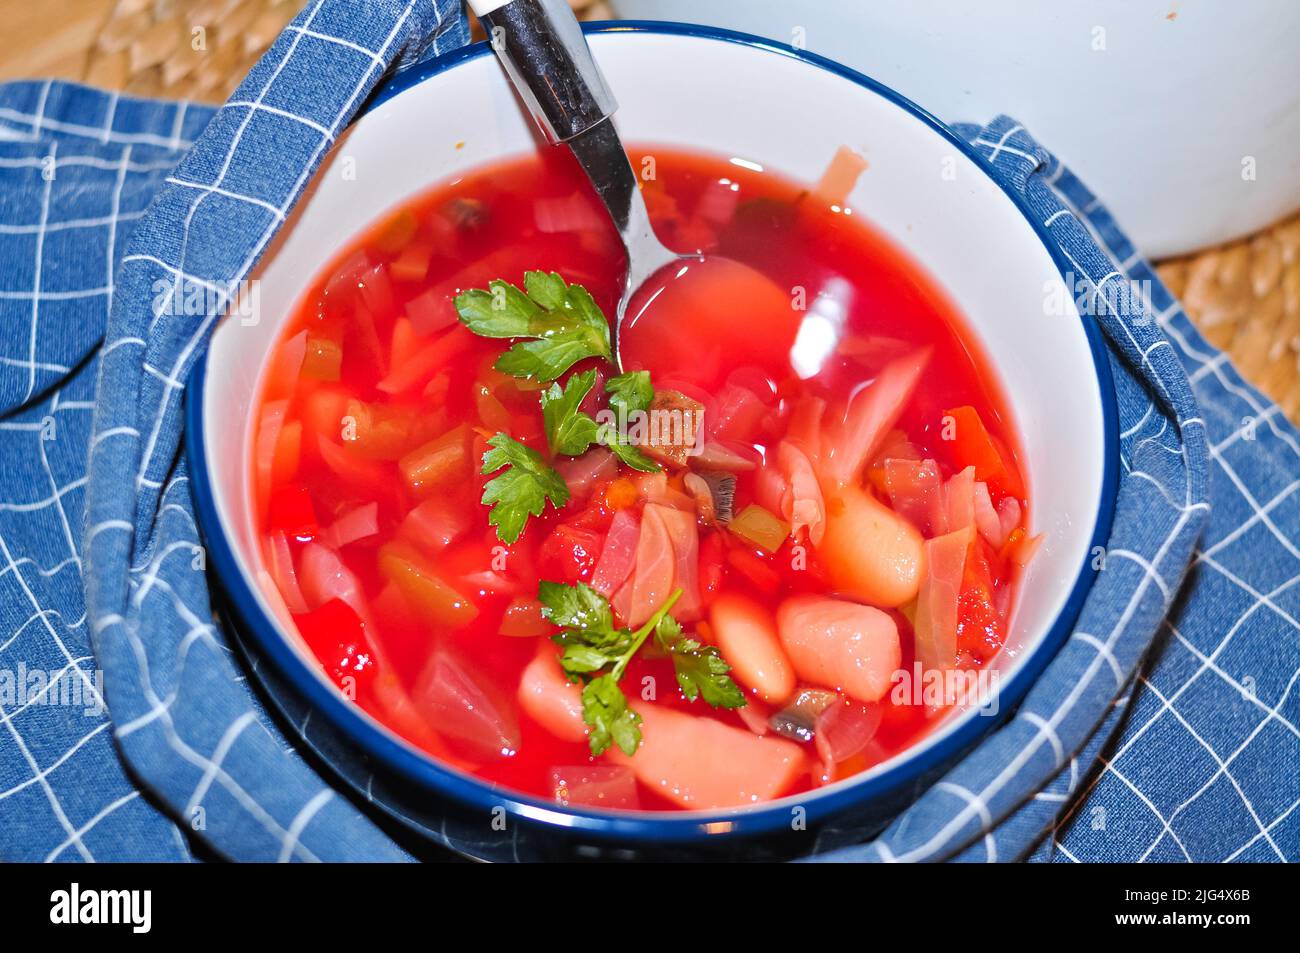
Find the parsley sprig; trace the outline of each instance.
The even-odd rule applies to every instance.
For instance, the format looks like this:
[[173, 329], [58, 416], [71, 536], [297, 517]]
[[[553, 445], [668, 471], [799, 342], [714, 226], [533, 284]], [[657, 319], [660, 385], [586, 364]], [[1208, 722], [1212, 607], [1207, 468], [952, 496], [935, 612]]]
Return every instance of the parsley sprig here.
[[538, 271], [525, 271], [523, 290], [501, 278], [490, 281], [487, 289], [469, 289], [456, 296], [454, 303], [461, 322], [472, 332], [483, 337], [523, 339], [504, 352], [495, 364], [496, 369], [508, 375], [545, 382], [553, 381], [576, 363], [590, 357], [613, 360], [608, 321], [589, 293], [580, 285], [566, 283], [558, 273]]
[[489, 474], [508, 467], [504, 472], [486, 483], [480, 502], [492, 506], [488, 520], [489, 524], [497, 527], [498, 538], [510, 545], [518, 540], [530, 515], [540, 516], [548, 499], [555, 508], [564, 507], [571, 493], [560, 474], [547, 464], [538, 452], [502, 432], [488, 440], [489, 448], [483, 455], [482, 474]]
[[713, 707], [736, 708], [746, 705], [744, 695], [728, 675], [730, 668], [713, 647], [701, 647], [697, 640], [683, 636], [681, 624], [668, 613], [683, 593], [676, 589], [650, 618], [635, 631], [615, 627], [609, 603], [599, 592], [580, 582], [573, 586], [543, 580], [538, 594], [543, 616], [563, 630], [552, 639], [564, 649], [559, 663], [571, 681], [582, 682], [583, 718], [589, 728], [589, 750], [597, 757], [614, 744], [628, 755], [634, 754], [641, 740], [640, 717], [630, 708], [619, 684], [630, 662], [651, 634], [672, 660], [679, 685], [689, 701], [701, 697]]
[[[571, 375], [563, 388], [556, 382], [541, 394], [541, 403], [545, 428], [551, 449], [556, 454], [576, 456], [584, 452], [595, 442], [608, 448], [623, 462], [638, 471], [653, 472], [660, 469], [659, 465], [634, 445], [627, 442], [616, 427], [608, 423], [599, 423], [579, 408], [595, 384], [596, 371], [590, 370]], [[613, 378], [606, 386], [607, 391], [614, 382], [643, 373], [648, 386], [648, 372], [639, 372]]]

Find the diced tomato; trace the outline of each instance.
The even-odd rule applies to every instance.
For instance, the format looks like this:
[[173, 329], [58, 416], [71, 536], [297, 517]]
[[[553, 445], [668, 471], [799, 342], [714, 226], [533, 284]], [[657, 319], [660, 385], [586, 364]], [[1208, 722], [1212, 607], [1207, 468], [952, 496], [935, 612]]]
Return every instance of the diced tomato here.
[[738, 571], [761, 592], [771, 592], [776, 590], [780, 583], [780, 576], [767, 562], [750, 550], [740, 546], [732, 546], [727, 550], [726, 559], [730, 567]]
[[590, 584], [604, 544], [604, 534], [566, 524], [561, 524], [555, 528], [542, 545], [540, 556], [540, 570], [543, 578], [573, 584], [580, 581]]
[[524, 597], [517, 597], [505, 608], [498, 634], [509, 637], [535, 637], [551, 633], [555, 628], [542, 617], [542, 604], [535, 599]]
[[1024, 487], [1015, 463], [986, 428], [977, 410], [973, 406], [965, 405], [948, 410], [944, 415], [953, 421], [951, 451], [955, 468], [974, 466], [976, 479], [984, 481], [997, 492], [1020, 498], [1024, 496]]
[[282, 530], [289, 536], [304, 541], [314, 538], [320, 532], [310, 492], [298, 485], [284, 485], [276, 488], [272, 493], [268, 515], [268, 524], [272, 530]]
[[294, 621], [300, 633], [318, 659], [322, 661], [329, 676], [345, 695], [354, 700], [368, 694], [376, 673], [376, 660], [361, 620], [353, 608], [341, 599], [332, 599], [311, 612], [294, 615]]

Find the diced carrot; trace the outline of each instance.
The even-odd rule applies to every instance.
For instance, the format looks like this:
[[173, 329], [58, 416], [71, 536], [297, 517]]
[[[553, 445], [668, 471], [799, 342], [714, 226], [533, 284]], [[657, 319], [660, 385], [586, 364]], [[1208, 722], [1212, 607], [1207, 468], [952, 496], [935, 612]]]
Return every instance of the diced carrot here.
[[432, 243], [426, 241], [415, 241], [407, 245], [389, 265], [389, 272], [396, 280], [408, 282], [421, 282], [425, 279], [433, 253]]
[[274, 349], [266, 375], [264, 401], [274, 401], [291, 396], [294, 391], [306, 353], [308, 332], [303, 330], [287, 339]]
[[802, 595], [786, 599], [777, 609], [777, 622], [780, 639], [799, 678], [827, 688], [838, 689], [863, 702], [876, 702], [890, 690], [892, 677], [901, 664], [901, 647], [895, 622], [888, 614], [875, 607], [824, 596]]
[[301, 420], [293, 420], [285, 423], [281, 428], [276, 442], [272, 465], [272, 485], [288, 481], [296, 475], [300, 461], [302, 428]]
[[636, 503], [639, 498], [639, 491], [635, 483], [626, 477], [620, 477], [607, 484], [604, 491], [604, 504], [609, 509], [615, 511], [629, 507]]
[[302, 417], [305, 433], [315, 437], [323, 437], [333, 440], [340, 439], [343, 433], [349, 397], [341, 388], [327, 386], [310, 389], [303, 404]]
[[520, 679], [517, 696], [521, 709], [553, 735], [563, 741], [580, 742], [587, 737], [587, 727], [584, 721], [580, 687], [566, 678], [557, 660], [557, 649], [553, 644], [546, 642], [538, 646], [537, 654], [525, 668]]
[[326, 336], [318, 335], [309, 335], [306, 340], [306, 354], [302, 364], [301, 373], [304, 378], [322, 381], [337, 381], [340, 376], [342, 357], [342, 348], [338, 341]]
[[762, 737], [719, 721], [650, 704], [635, 707], [642, 720], [642, 743], [634, 756], [629, 757], [615, 747], [610, 749], [609, 759], [632, 769], [641, 783], [683, 808], [705, 810], [747, 806], [775, 799], [785, 793], [808, 768], [806, 757], [798, 744], [770, 734]]
[[402, 457], [398, 465], [408, 487], [417, 494], [424, 495], [437, 488], [468, 477], [470, 468], [469, 441], [470, 431], [467, 425], [462, 424], [441, 436], [421, 446]]
[[722, 655], [733, 667], [733, 673], [742, 684], [755, 690], [763, 700], [775, 704], [783, 701], [795, 690], [795, 676], [793, 668], [778, 638], [775, 622], [768, 611], [756, 601], [735, 593], [724, 593], [715, 599], [710, 609], [711, 630]]
[[377, 249], [390, 254], [399, 252], [409, 243], [418, 230], [419, 220], [413, 210], [408, 207], [404, 207], [379, 225], [373, 239], [373, 244]]
[[989, 484], [990, 488], [1017, 497], [1023, 497], [1024, 489], [1014, 462], [1009, 460], [1000, 444], [985, 426], [977, 410], [973, 406], [966, 405], [947, 410], [944, 415], [952, 420], [952, 457], [957, 467], [974, 466], [975, 478]]
[[429, 622], [450, 628], [461, 628], [473, 621], [478, 615], [478, 608], [458, 591], [442, 579], [419, 553], [400, 542], [387, 544], [380, 552], [379, 563], [381, 572], [397, 586], [415, 611]]
[[398, 367], [408, 362], [415, 353], [423, 346], [424, 342], [415, 329], [410, 319], [402, 315], [395, 319], [390, 339], [389, 362], [389, 367]]

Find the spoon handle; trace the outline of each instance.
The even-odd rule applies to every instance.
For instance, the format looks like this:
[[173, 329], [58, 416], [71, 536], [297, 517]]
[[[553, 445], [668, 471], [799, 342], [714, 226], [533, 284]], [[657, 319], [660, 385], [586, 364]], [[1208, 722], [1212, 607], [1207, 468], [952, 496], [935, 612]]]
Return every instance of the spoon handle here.
[[537, 124], [552, 143], [564, 143], [606, 120], [618, 106], [591, 54], [580, 27], [566, 0], [470, 0], [470, 5], [482, 23], [492, 47]]

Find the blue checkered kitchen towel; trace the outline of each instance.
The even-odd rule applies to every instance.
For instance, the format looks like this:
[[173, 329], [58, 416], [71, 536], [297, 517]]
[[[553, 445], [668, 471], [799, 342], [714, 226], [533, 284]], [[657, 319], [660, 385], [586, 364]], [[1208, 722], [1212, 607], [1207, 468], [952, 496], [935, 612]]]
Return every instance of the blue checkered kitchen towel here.
[[[153, 315], [154, 282], [184, 277], [220, 294], [248, 273], [339, 132], [390, 67], [464, 44], [468, 34], [458, 3], [315, 1], [296, 19], [222, 109], [134, 100], [65, 83], [0, 85], [0, 723], [0, 860], [192, 859], [196, 849], [239, 860], [405, 859], [408, 855], [312, 769], [258, 703], [227, 633], [213, 623], [180, 445], [184, 380], [202, 352], [214, 318]], [[1083, 279], [1109, 340], [1119, 402], [1123, 468], [1113, 539], [1076, 631], [1013, 718], [874, 840], [832, 830], [816, 849], [830, 859], [1287, 860], [1300, 856], [1300, 702], [1292, 690], [1300, 673], [1300, 434], [1201, 337], [1101, 205], [1020, 127], [1005, 119], [963, 130], [997, 176], [1021, 192]], [[445, 828], [433, 838], [460, 847]]]

